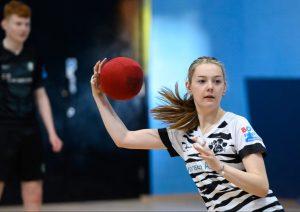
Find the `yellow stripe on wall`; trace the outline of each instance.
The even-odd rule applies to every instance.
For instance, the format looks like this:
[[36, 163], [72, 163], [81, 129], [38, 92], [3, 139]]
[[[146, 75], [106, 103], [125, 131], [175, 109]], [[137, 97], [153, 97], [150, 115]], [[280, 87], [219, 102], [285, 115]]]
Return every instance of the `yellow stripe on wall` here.
[[151, 0], [143, 0], [142, 11], [142, 40], [141, 44], [142, 46], [141, 50], [142, 56], [141, 60], [145, 75], [147, 73], [149, 57], [150, 36], [151, 20]]

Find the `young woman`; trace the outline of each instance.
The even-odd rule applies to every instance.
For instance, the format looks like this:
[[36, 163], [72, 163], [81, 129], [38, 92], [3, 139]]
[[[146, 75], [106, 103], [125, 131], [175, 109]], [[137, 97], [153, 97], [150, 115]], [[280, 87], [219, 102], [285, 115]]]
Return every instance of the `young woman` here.
[[160, 93], [165, 104], [152, 110], [154, 117], [169, 124], [169, 128], [159, 129], [145, 129], [134, 131], [128, 130], [111, 106], [104, 93], [100, 90], [96, 80], [106, 59], [96, 63], [91, 81], [92, 93], [103, 121], [108, 132], [118, 147], [133, 149], [167, 149], [171, 156], [181, 156], [185, 163], [189, 173], [197, 187], [206, 206], [209, 211], [261, 211], [265, 210], [272, 211], [284, 211], [282, 207], [270, 189], [264, 163], [265, 146], [262, 140], [255, 132], [246, 119], [233, 113], [224, 111], [220, 106], [221, 100], [226, 91], [226, 82], [224, 66], [214, 57], [200, 57], [193, 62], [189, 68], [186, 86], [188, 92], [183, 98], [179, 95], [177, 83], [175, 89], [175, 93], [168, 89], [163, 89]]

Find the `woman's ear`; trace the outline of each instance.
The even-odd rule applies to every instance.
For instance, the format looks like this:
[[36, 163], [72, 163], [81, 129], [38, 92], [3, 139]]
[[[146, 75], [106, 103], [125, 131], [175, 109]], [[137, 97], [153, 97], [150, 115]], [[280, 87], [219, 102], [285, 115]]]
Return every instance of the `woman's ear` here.
[[227, 83], [225, 82], [224, 90], [223, 91], [223, 95], [222, 93], [223, 97], [226, 93], [227, 89]]
[[190, 83], [187, 81], [186, 81], [185, 85], [188, 93], [191, 95]]

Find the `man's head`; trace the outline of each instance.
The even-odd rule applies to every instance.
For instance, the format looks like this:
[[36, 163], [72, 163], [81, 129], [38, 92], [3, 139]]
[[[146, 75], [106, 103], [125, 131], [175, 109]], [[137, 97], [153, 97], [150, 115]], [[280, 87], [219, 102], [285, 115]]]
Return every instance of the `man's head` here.
[[1, 23], [2, 27], [6, 34], [6, 37], [12, 41], [18, 43], [24, 43], [27, 39], [30, 33], [31, 10], [29, 6], [24, 3], [20, 1], [12, 0], [4, 6], [4, 10], [3, 19]]

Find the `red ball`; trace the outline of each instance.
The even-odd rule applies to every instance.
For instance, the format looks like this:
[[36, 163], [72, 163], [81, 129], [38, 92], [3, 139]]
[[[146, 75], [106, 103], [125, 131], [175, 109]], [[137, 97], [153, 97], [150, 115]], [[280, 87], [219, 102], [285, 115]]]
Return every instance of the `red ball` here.
[[132, 59], [124, 57], [117, 57], [110, 60], [105, 63], [102, 68], [99, 79], [99, 83], [103, 92], [108, 96], [113, 99], [118, 100], [127, 100], [132, 98], [138, 94], [143, 84], [143, 72], [141, 66], [137, 62]]

